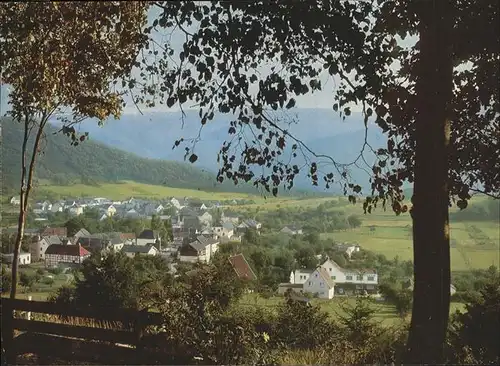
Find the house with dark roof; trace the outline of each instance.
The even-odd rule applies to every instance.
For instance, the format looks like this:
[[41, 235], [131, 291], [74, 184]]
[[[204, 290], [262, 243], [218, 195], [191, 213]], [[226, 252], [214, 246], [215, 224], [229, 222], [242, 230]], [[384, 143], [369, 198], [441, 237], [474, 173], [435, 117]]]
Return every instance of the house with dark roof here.
[[245, 220], [239, 224], [236, 228], [237, 232], [242, 234], [246, 232], [247, 230], [252, 229], [258, 232], [259, 233], [260, 228], [261, 230], [262, 224], [254, 220], [250, 219], [251, 220]]
[[67, 228], [65, 227], [46, 227], [40, 230], [40, 236], [54, 236], [67, 237]]
[[153, 245], [123, 245], [121, 249], [122, 252], [127, 256], [132, 258], [139, 254], [140, 255], [158, 255], [159, 253], [158, 249]]
[[279, 231], [282, 233], [292, 235], [302, 235], [303, 232], [302, 229], [294, 225], [289, 225], [284, 227]]
[[160, 233], [157, 231], [149, 229], [145, 229], [138, 235], [134, 243], [138, 246], [151, 244], [156, 246], [161, 247], [161, 242]]
[[59, 236], [53, 235], [48, 236], [40, 237], [39, 236], [38, 240], [34, 240], [30, 245], [31, 262], [33, 262], [45, 259], [45, 254], [48, 247], [54, 244], [59, 245], [63, 244], [63, 242]]
[[77, 238], [84, 236], [89, 236], [91, 235], [89, 231], [88, 231], [84, 228], [82, 228], [74, 234], [73, 237], [75, 240], [73, 241], [76, 241]]
[[189, 262], [193, 263], [198, 261], [207, 263], [210, 262], [212, 256], [217, 252], [219, 244], [219, 240], [199, 235], [195, 240], [183, 245], [179, 250], [179, 260], [182, 262]]
[[61, 264], [74, 265], [79, 265], [87, 258], [92, 254], [80, 245], [73, 245], [55, 244], [51, 244], [47, 249], [45, 253], [45, 267], [55, 267]]

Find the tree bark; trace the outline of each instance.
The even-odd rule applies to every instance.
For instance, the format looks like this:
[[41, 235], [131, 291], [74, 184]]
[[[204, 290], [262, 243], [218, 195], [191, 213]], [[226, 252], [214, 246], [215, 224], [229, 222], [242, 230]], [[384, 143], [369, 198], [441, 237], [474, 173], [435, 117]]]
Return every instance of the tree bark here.
[[450, 129], [450, 104], [453, 90], [452, 77], [453, 72], [450, 33], [452, 26], [450, 0], [426, 0], [419, 3], [420, 58], [416, 86], [418, 102], [418, 114], [416, 118], [416, 132], [415, 172], [412, 216], [413, 222], [414, 262], [414, 281], [412, 317], [404, 362], [414, 364], [438, 364], [442, 362], [449, 315], [450, 295], [450, 268], [449, 217], [448, 213], [449, 199], [447, 184], [448, 176], [448, 152]]
[[20, 251], [24, 234], [25, 225], [28, 206], [28, 201], [32, 186], [36, 157], [37, 156], [43, 131], [47, 118], [45, 114], [42, 116], [35, 139], [31, 155], [31, 160], [27, 172], [26, 160], [27, 148], [29, 136], [30, 124], [30, 119], [33, 118], [26, 113], [24, 125], [24, 132], [22, 150], [22, 167], [21, 176], [20, 199], [20, 208], [18, 220], [18, 227], [13, 256], [12, 271], [12, 285], [10, 293], [10, 298], [15, 299], [17, 291], [17, 282]]

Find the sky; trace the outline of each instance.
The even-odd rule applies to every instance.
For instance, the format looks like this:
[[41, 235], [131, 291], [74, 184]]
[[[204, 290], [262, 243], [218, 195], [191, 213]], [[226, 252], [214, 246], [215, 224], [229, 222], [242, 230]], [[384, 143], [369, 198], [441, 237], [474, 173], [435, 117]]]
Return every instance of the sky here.
[[[326, 69], [319, 77], [322, 83], [322, 90], [296, 97], [296, 107], [301, 108], [331, 109], [333, 104], [333, 95], [339, 80], [332, 77], [328, 74]], [[184, 38], [183, 34], [180, 30], [172, 32], [169, 30], [162, 30], [161, 32], [157, 32], [152, 36], [158, 43], [163, 44], [168, 41], [173, 45], [176, 50], [181, 49]], [[3, 115], [9, 109], [8, 104], [8, 87], [2, 84], [0, 92], [0, 115]], [[168, 109], [165, 105], [161, 105], [152, 109], [148, 109], [144, 106], [140, 106], [141, 112], [179, 112], [178, 105]], [[122, 113], [127, 114], [136, 114], [140, 113], [138, 109], [132, 102], [131, 98], [128, 96], [125, 98], [127, 105]], [[149, 11], [148, 18], [148, 23], [151, 25], [154, 19], [158, 16], [160, 12], [158, 8], [154, 7]], [[259, 70], [265, 75], [270, 73], [271, 65], [261, 66]], [[355, 105], [350, 109], [354, 112], [361, 112], [361, 105]], [[411, 39], [399, 42], [403, 45], [408, 45], [415, 42]], [[139, 70], [134, 70], [135, 75], [139, 73]], [[189, 28], [193, 29], [197, 26], [194, 25]]]

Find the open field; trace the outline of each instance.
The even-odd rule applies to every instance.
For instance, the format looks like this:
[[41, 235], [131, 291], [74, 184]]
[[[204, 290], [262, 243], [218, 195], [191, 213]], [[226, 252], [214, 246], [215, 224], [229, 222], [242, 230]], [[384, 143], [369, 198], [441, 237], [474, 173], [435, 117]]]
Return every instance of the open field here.
[[[391, 259], [397, 255], [401, 259], [407, 260], [413, 258], [411, 223], [409, 215], [398, 217], [377, 213], [369, 215], [363, 215], [363, 225], [359, 229], [322, 234], [322, 238], [331, 238], [338, 241], [356, 242], [364, 248], [382, 254]], [[500, 234], [498, 223], [487, 221], [476, 221], [472, 222], [450, 222], [451, 251], [451, 269], [457, 271], [462, 270], [486, 268], [492, 265], [499, 266], [500, 261], [499, 238]], [[373, 226], [373, 231], [369, 228]]]
[[67, 186], [43, 185], [38, 186], [37, 189], [40, 194], [47, 193], [57, 194], [61, 196], [74, 197], [105, 197], [118, 200], [132, 197], [141, 198], [151, 198], [184, 197], [194, 197], [207, 200], [251, 199], [264, 199], [260, 196], [241, 193], [221, 192], [209, 192], [198, 190], [168, 187], [166, 186], [152, 185], [128, 181], [117, 183], [105, 183], [94, 186], [78, 184]]
[[[345, 312], [341, 309], [342, 305], [354, 306], [356, 301], [355, 297], [345, 297], [337, 296], [330, 300], [322, 299], [312, 299], [312, 304], [319, 304], [320, 308], [334, 318], [341, 316], [345, 316]], [[370, 305], [375, 312], [374, 317], [375, 321], [379, 322], [383, 325], [389, 326], [401, 324], [403, 322], [396, 313], [394, 306], [383, 302], [378, 303], [370, 299]], [[283, 297], [279, 297], [277, 296], [266, 299], [256, 294], [246, 294], [241, 300], [238, 306], [245, 307], [266, 307], [274, 310], [279, 304], [283, 302]], [[458, 310], [464, 310], [464, 305], [460, 303], [451, 303], [450, 310], [450, 314], [454, 313]]]

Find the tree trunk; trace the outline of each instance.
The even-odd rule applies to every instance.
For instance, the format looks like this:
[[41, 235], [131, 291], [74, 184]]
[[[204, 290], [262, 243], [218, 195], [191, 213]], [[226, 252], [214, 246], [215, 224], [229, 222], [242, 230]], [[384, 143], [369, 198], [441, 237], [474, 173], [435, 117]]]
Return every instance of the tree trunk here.
[[28, 201], [33, 179], [35, 163], [44, 127], [47, 120], [47, 116], [43, 115], [38, 128], [33, 147], [29, 167], [27, 172], [26, 161], [27, 145], [28, 143], [30, 127], [32, 117], [26, 115], [25, 117], [23, 143], [22, 148], [22, 165], [21, 178], [20, 201], [20, 208], [18, 220], [18, 227], [13, 256], [12, 271], [12, 285], [10, 295], [10, 299], [15, 299], [17, 291], [17, 282], [20, 251], [24, 234], [25, 224], [28, 207]]
[[452, 66], [450, 32], [452, 26], [450, 0], [419, 1], [420, 59], [416, 85], [416, 90], [418, 101], [418, 114], [416, 118], [416, 141], [414, 190], [412, 214], [413, 220], [414, 264], [414, 298], [410, 330], [404, 363], [421, 364], [437, 364], [443, 361], [443, 351], [448, 324], [450, 297], [450, 258], [448, 209], [449, 201], [447, 184], [448, 174], [448, 154], [450, 122], [450, 105], [452, 94]]

